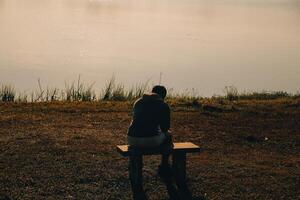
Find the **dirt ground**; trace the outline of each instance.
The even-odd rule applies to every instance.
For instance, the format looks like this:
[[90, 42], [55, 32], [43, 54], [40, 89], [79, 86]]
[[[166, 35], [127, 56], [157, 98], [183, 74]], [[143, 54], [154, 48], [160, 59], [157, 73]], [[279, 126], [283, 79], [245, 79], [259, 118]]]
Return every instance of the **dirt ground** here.
[[[116, 145], [126, 143], [126, 131], [131, 119], [130, 109], [131, 103], [106, 102], [98, 103], [58, 103], [0, 103], [0, 199], [123, 199], [131, 199], [131, 193], [128, 177], [128, 160], [117, 153]], [[200, 146], [204, 152], [187, 155], [187, 171], [189, 187], [195, 197], [203, 197], [208, 200], [255, 199], [267, 200], [272, 199], [300, 199], [300, 102], [293, 100], [271, 100], [267, 101], [240, 101], [230, 105], [221, 105], [221, 109], [206, 111], [197, 107], [180, 105], [172, 105], [172, 128], [175, 142], [191, 141]], [[168, 199], [166, 189], [155, 173], [160, 160], [158, 156], [146, 156], [144, 160], [144, 186], [150, 199]]]

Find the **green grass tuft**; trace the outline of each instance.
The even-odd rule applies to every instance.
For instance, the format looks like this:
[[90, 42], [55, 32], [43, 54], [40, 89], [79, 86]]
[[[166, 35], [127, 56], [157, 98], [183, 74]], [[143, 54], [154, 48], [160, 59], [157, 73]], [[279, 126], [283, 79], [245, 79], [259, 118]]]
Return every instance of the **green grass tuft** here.
[[16, 93], [15, 88], [11, 85], [1, 85], [0, 93], [0, 97], [1, 101], [6, 102], [13, 102], [15, 99]]

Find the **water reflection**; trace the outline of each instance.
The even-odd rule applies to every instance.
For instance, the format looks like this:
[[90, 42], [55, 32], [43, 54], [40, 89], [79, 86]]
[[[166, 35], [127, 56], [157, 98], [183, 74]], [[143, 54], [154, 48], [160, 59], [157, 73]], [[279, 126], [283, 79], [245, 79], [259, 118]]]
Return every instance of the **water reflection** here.
[[75, 79], [79, 73], [88, 80], [95, 81], [99, 87], [115, 72], [118, 78], [129, 85], [152, 77], [154, 83], [157, 79], [161, 71], [164, 75], [163, 83], [178, 89], [191, 88], [197, 88], [204, 96], [222, 92], [222, 88], [226, 85], [235, 85], [239, 88], [252, 90], [267, 89], [294, 91], [298, 90], [299, 80], [300, 50], [299, 1], [288, 0], [284, 1], [274, 0], [261, 1], [255, 0], [234, 1], [230, 0], [219, 1], [215, 0], [189, 0], [185, 1], [173, 0], [63, 0], [0, 0], [0, 81], [14, 83], [18, 88], [25, 89], [35, 87], [37, 78], [41, 78], [47, 85], [63, 85], [66, 79]]

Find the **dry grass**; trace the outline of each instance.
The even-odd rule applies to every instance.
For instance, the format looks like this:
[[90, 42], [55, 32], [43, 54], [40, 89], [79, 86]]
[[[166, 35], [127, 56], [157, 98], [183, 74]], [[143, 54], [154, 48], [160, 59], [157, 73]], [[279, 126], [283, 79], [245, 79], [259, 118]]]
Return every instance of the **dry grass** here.
[[[115, 145], [125, 143], [126, 131], [131, 119], [130, 113], [132, 102], [53, 102], [51, 103], [0, 103], [0, 198], [6, 196], [15, 199], [131, 199], [131, 194], [127, 169], [127, 159], [120, 156], [115, 149]], [[216, 99], [201, 99], [201, 106], [194, 106], [193, 101], [188, 104], [172, 102], [172, 125], [175, 141], [191, 141], [199, 145], [204, 149], [203, 153], [188, 156], [188, 182], [192, 191], [195, 196], [205, 196], [207, 200], [229, 199], [263, 199], [300, 199], [300, 134], [300, 100], [238, 101], [234, 102]], [[155, 156], [149, 156], [145, 162], [144, 172], [146, 189], [150, 199], [167, 199], [166, 190], [155, 174], [159, 159]], [[219, 111], [205, 110], [206, 106], [217, 107]]]
[[[127, 88], [124, 84], [117, 81], [114, 74], [109, 80], [102, 90], [97, 91], [94, 87], [95, 82], [88, 84], [81, 80], [81, 76], [79, 75], [77, 80], [70, 83], [66, 82], [64, 90], [56, 87], [43, 87], [40, 78], [37, 82], [38, 88], [34, 91], [29, 92], [15, 90], [14, 86], [7, 84], [0, 84], [0, 102], [20, 102], [24, 103], [29, 102], [42, 102], [65, 101], [73, 101], [82, 102], [86, 101], [90, 102], [95, 101], [130, 101], [135, 100], [143, 95], [143, 94], [151, 91], [151, 87], [149, 84], [149, 80], [135, 84], [134, 86]], [[300, 99], [300, 93], [293, 94], [282, 91], [271, 91], [239, 92], [235, 86], [226, 86], [223, 91], [225, 95], [216, 95], [209, 98], [201, 97], [195, 89], [188, 89], [182, 92], [178, 92], [169, 87], [167, 97], [168, 101], [186, 103], [192, 101], [196, 101], [204, 99], [209, 99], [213, 100], [226, 101], [253, 100], [265, 100], [288, 99], [292, 100], [296, 99]]]
[[16, 93], [15, 88], [11, 85], [1, 85], [0, 90], [0, 101], [7, 102], [11, 102], [15, 100]]

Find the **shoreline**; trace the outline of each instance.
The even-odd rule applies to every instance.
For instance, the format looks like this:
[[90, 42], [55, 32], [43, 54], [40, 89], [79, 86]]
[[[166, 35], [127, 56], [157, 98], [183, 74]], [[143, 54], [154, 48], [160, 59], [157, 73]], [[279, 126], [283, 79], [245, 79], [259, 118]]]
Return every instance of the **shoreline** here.
[[[94, 84], [87, 84], [81, 81], [80, 75], [76, 83], [74, 80], [71, 84], [66, 84], [65, 88], [43, 87], [39, 79], [38, 82], [38, 89], [28, 92], [18, 92], [13, 85], [5, 84], [0, 84], [0, 102], [19, 102], [23, 103], [28, 102], [44, 102], [67, 101], [71, 102], [75, 101], [79, 102], [81, 101], [86, 102], [109, 101], [133, 101], [140, 97], [145, 93], [149, 92], [152, 86], [150, 86], [148, 81], [134, 85], [130, 88], [125, 88], [124, 84], [117, 82], [114, 75], [101, 90], [97, 90], [93, 88]], [[168, 89], [167, 99], [175, 101], [184, 101], [209, 99], [214, 100], [216, 99], [233, 101], [242, 100], [263, 100], [286, 99], [300, 99], [300, 92], [294, 93], [290, 93], [283, 91], [267, 91], [265, 90], [252, 92], [248, 91], [241, 92], [234, 86], [225, 86], [223, 90], [224, 94], [222, 95], [214, 95], [210, 97], [204, 97], [195, 92], [195, 90], [187, 90], [184, 92], [175, 92], [172, 88]]]

